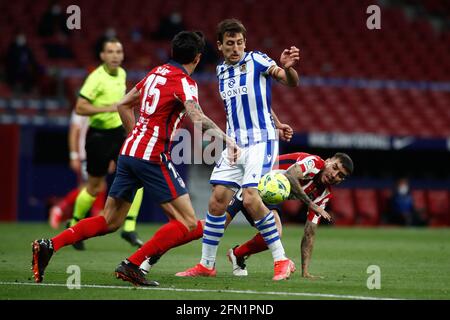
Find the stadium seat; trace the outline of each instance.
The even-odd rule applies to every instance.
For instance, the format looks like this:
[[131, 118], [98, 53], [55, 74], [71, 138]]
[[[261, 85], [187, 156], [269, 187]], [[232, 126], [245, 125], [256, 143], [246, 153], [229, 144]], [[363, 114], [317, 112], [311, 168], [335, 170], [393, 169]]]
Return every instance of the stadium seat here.
[[450, 210], [449, 195], [447, 190], [427, 190], [427, 197], [428, 211], [429, 225], [432, 226], [450, 226]]
[[367, 226], [374, 226], [379, 224], [380, 220], [380, 215], [377, 198], [377, 194], [375, 189], [355, 189], [353, 190], [355, 202], [356, 216], [356, 223], [360, 225]]
[[298, 217], [300, 213], [300, 209], [302, 208], [303, 204], [301, 201], [297, 200], [287, 200], [282, 203], [282, 216], [288, 220], [295, 220], [297, 216]]
[[426, 195], [426, 191], [422, 189], [412, 189], [411, 192], [413, 199], [414, 205], [417, 211], [418, 210], [423, 212], [426, 214], [428, 213], [428, 209]]
[[352, 191], [351, 189], [341, 188], [333, 188], [331, 192], [332, 196], [329, 206], [335, 225], [342, 226], [349, 226], [354, 224], [355, 220], [355, 210]]
[[[378, 202], [379, 212], [381, 217], [385, 217], [389, 212], [390, 208], [390, 201], [392, 194], [392, 189], [388, 188], [383, 188], [385, 189], [379, 189], [378, 192]], [[382, 218], [379, 219], [382, 220]]]
[[[258, 11], [271, 12], [271, 15], [253, 15], [255, 1], [244, 1], [235, 16], [243, 21], [249, 31], [248, 50], [261, 49], [278, 61], [280, 48], [295, 44], [301, 49], [301, 76], [317, 77], [414, 80], [421, 81], [449, 81], [450, 67], [449, 50], [450, 30], [435, 33], [429, 20], [419, 19], [409, 19], [400, 6], [383, 6], [383, 30], [368, 33], [362, 22], [367, 18], [365, 11], [371, 0], [352, 1], [348, 0], [338, 6], [332, 1], [322, 1], [318, 7], [313, 0], [298, 2], [289, 0], [282, 6], [271, 0], [259, 0]], [[158, 29], [159, 18], [176, 9], [180, 12], [188, 29], [198, 29], [203, 31], [211, 43], [215, 43], [215, 24], [228, 15], [228, 8], [224, 3], [201, 0], [192, 2], [182, 1], [153, 0], [146, 2], [131, 0], [127, 1], [127, 10], [123, 10], [118, 2], [109, 3], [80, 0], [79, 5], [83, 7], [83, 28], [70, 34], [70, 47], [76, 57], [70, 61], [60, 61], [47, 57], [45, 46], [46, 40], [37, 35], [35, 28], [47, 6], [45, 2], [20, 1], [7, 3], [3, 8], [0, 26], [5, 36], [0, 41], [0, 60], [17, 30], [24, 30], [29, 44], [39, 64], [49, 70], [53, 67], [68, 68], [85, 68], [99, 64], [93, 51], [94, 43], [107, 27], [113, 26], [124, 43], [126, 59], [124, 65], [127, 70], [140, 70], [167, 61], [168, 42], [154, 41], [150, 35]], [[298, 132], [314, 131], [360, 133], [365, 132], [394, 135], [412, 135], [420, 137], [450, 137], [450, 92], [415, 89], [364, 89], [353, 87], [328, 87], [313, 85], [292, 89], [275, 84], [272, 99], [274, 107], [280, 118], [294, 108], [299, 116], [294, 119], [282, 118]], [[423, 1], [422, 9], [432, 13], [439, 11], [448, 16], [449, 4], [444, 0]], [[204, 106], [205, 113], [210, 114], [223, 109], [220, 100], [208, 95]], [[130, 35], [137, 26], [143, 32], [141, 41], [132, 41]], [[66, 79], [66, 97], [72, 95], [74, 90], [73, 79]], [[7, 98], [11, 95], [10, 88], [0, 84], [0, 95]], [[49, 90], [55, 86], [42, 80], [41, 86]], [[152, 12], [153, 19], [148, 19], [147, 12]], [[217, 89], [215, 85], [211, 89], [216, 95]], [[275, 34], [269, 40], [267, 34]], [[278, 20], [287, 22], [279, 25]], [[289, 10], [290, 5], [297, 10]], [[25, 9], [28, 16], [22, 15]], [[432, 121], [434, 126], [426, 125]], [[200, 93], [204, 90], [201, 83]], [[110, 16], [116, 17], [112, 22]]]

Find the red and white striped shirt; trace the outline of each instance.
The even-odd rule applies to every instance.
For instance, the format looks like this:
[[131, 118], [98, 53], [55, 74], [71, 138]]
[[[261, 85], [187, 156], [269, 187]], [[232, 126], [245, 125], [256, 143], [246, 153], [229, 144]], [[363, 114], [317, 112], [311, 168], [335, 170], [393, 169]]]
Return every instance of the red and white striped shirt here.
[[185, 116], [184, 102], [188, 100], [193, 100], [198, 102], [198, 88], [196, 83], [186, 72], [182, 66], [174, 62], [171, 62], [166, 64], [159, 66], [150, 71], [145, 78], [136, 85], [136, 89], [140, 92], [140, 117], [131, 133], [129, 134], [122, 147], [120, 154], [139, 158], [153, 162], [160, 162], [162, 152], [170, 159], [171, 138], [180, 125]]
[[[331, 195], [329, 186], [325, 186], [315, 180], [320, 177], [316, 176], [325, 166], [325, 161], [317, 155], [313, 155], [306, 153], [299, 152], [297, 153], [285, 154], [278, 157], [273, 169], [287, 170], [292, 164], [298, 163], [303, 173], [304, 179], [300, 181], [300, 183], [304, 191], [313, 202], [324, 209], [331, 198]], [[310, 209], [308, 214], [314, 214], [314, 212]]]

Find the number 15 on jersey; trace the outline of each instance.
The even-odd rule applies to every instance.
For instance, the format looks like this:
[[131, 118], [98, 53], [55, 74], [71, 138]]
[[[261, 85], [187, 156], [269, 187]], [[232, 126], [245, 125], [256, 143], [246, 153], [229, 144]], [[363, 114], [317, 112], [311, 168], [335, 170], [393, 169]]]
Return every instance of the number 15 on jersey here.
[[145, 83], [144, 92], [144, 99], [142, 99], [141, 111], [149, 115], [154, 113], [158, 104], [160, 97], [160, 90], [156, 87], [159, 85], [164, 85], [168, 79], [159, 75], [151, 74], [147, 79]]

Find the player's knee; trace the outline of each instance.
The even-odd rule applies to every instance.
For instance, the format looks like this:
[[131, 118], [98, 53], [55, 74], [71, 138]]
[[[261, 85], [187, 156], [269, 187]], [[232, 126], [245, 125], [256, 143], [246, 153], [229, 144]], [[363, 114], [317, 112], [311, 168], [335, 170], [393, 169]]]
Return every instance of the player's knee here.
[[108, 229], [110, 232], [114, 232], [118, 230], [121, 226], [122, 223], [116, 219], [108, 219], [105, 215], [105, 221], [106, 219]]
[[120, 228], [121, 224], [114, 223], [114, 224], [109, 225], [109, 228], [108, 228], [110, 232], [114, 232], [118, 230]]
[[120, 228], [123, 222], [123, 221], [111, 212], [109, 206], [106, 206], [105, 208], [104, 217], [106, 221], [108, 229], [110, 232], [114, 232]]
[[225, 211], [228, 204], [225, 200], [220, 198], [215, 197], [210, 200], [208, 208], [209, 213], [213, 215], [222, 215]]
[[193, 218], [189, 218], [185, 220], [185, 226], [188, 228], [189, 232], [196, 230], [197, 226], [198, 223], [196, 218], [194, 216]]
[[102, 190], [102, 185], [88, 185], [87, 188], [87, 192], [92, 196], [96, 197]]
[[261, 201], [258, 195], [253, 193], [246, 193], [243, 198], [243, 205], [246, 210], [250, 210], [257, 205], [259, 201]]
[[251, 198], [245, 198], [243, 201], [243, 205], [246, 210], [251, 210], [252, 206], [252, 203]]
[[88, 193], [89, 193], [94, 196], [97, 196], [104, 188], [105, 190], [105, 182], [103, 177], [96, 177], [89, 175], [89, 176], [86, 188], [87, 188]]

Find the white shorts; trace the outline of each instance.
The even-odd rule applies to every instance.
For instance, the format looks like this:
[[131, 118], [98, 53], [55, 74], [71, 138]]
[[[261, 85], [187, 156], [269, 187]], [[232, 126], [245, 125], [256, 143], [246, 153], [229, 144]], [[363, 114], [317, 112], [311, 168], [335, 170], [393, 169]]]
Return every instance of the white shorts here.
[[256, 188], [261, 177], [272, 169], [274, 163], [278, 155], [278, 140], [269, 140], [246, 147], [241, 148], [241, 155], [236, 164], [231, 165], [227, 157], [228, 152], [226, 148], [222, 153], [222, 156], [212, 173], [210, 180], [210, 184], [215, 184], [224, 185], [236, 190], [240, 188], [247, 188], [251, 187]]

